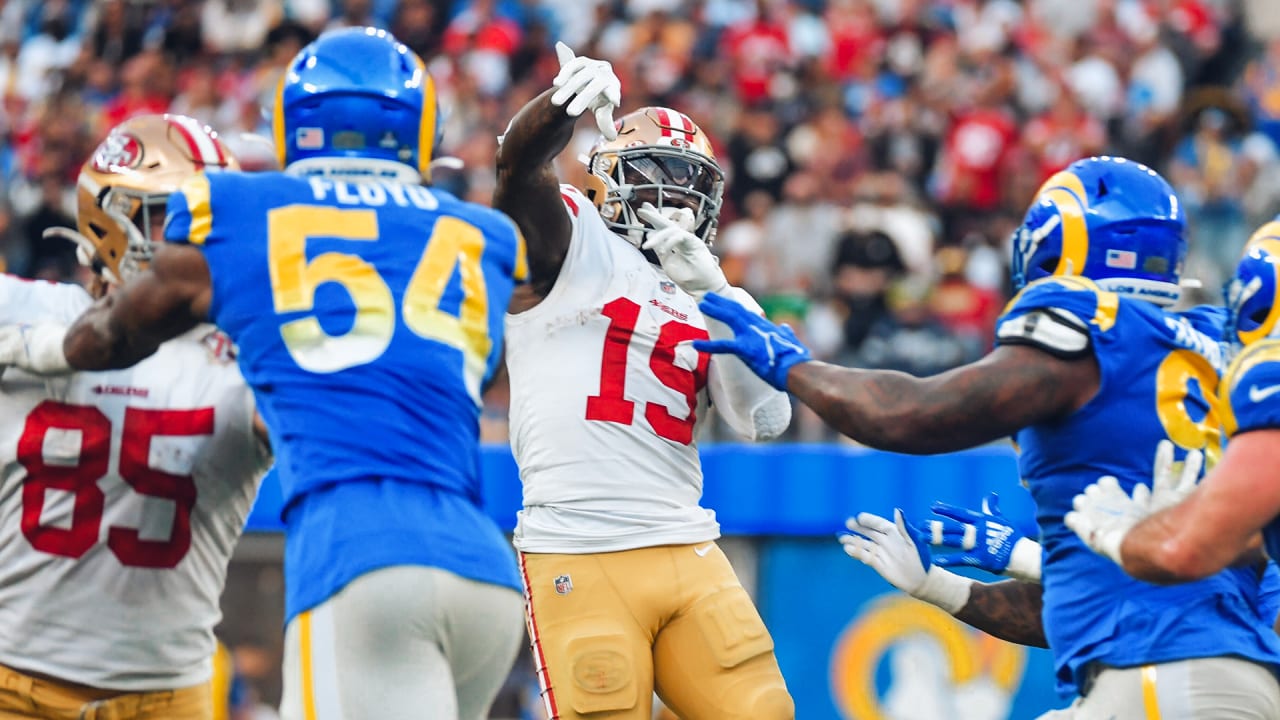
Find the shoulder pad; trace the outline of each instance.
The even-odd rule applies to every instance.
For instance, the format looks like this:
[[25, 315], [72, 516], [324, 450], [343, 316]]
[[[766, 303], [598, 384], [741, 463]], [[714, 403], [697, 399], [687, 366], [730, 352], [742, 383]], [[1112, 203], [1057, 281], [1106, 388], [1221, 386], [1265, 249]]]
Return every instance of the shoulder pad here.
[[1102, 290], [1089, 279], [1072, 276], [1045, 278], [1029, 284], [1012, 299], [1006, 307], [1000, 323], [1022, 314], [1038, 311], [1054, 311], [1083, 320], [1086, 332], [1090, 323], [1104, 332], [1109, 330], [1115, 323], [1119, 307], [1119, 297], [1114, 293]]
[[1239, 432], [1258, 429], [1280, 427], [1280, 341], [1266, 340], [1250, 346], [1235, 359], [1225, 374], [1219, 390], [1223, 426], [1229, 438]]
[[1062, 359], [1072, 359], [1088, 355], [1091, 349], [1091, 335], [1085, 322], [1067, 310], [1049, 308], [1035, 310], [1002, 320], [997, 327], [996, 338], [998, 344], [1009, 345], [1031, 345]]

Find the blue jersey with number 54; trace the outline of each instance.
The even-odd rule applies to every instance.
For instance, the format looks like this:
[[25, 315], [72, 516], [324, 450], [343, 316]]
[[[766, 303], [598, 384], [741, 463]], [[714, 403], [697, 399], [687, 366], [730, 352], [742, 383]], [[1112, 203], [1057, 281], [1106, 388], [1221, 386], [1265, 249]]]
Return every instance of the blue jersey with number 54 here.
[[1216, 460], [1222, 447], [1215, 392], [1222, 367], [1220, 339], [1225, 310], [1205, 307], [1182, 313], [1169, 313], [1148, 302], [1123, 298], [1079, 277], [1054, 277], [1031, 284], [1016, 297], [998, 324], [998, 342], [1065, 349], [1064, 354], [1092, 355], [1100, 369], [1100, 390], [1087, 404], [1068, 417], [1031, 426], [1018, 433], [1020, 471], [1035, 500], [1045, 556], [1043, 566], [1043, 622], [1056, 667], [1060, 692], [1078, 692], [1087, 664], [1096, 661], [1110, 666], [1125, 667], [1200, 657], [1238, 656], [1273, 665], [1280, 665], [1280, 641], [1271, 627], [1274, 618], [1261, 618], [1258, 576], [1251, 568], [1230, 569], [1199, 582], [1161, 587], [1130, 578], [1117, 564], [1093, 552], [1062, 522], [1075, 496], [1103, 475], [1115, 475], [1128, 493], [1136, 482], [1150, 483], [1157, 442], [1168, 437], [1183, 455], [1188, 449], [1204, 449], [1208, 464]]
[[270, 430], [285, 504], [288, 616], [321, 602], [355, 576], [382, 566], [407, 563], [437, 566], [474, 579], [519, 587], [509, 545], [480, 509], [478, 426], [481, 390], [499, 360], [503, 317], [514, 286], [527, 274], [522, 241], [512, 222], [502, 214], [430, 188], [381, 181], [354, 183], [276, 174], [216, 173], [195, 176], [170, 198], [166, 239], [202, 248], [213, 280], [209, 318], [240, 346], [240, 366]]

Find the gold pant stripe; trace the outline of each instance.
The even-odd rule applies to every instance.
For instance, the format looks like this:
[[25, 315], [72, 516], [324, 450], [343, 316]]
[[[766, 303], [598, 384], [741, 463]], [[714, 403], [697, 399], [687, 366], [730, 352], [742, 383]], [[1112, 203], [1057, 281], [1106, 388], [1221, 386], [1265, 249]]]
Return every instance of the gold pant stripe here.
[[558, 720], [559, 714], [547, 670], [545, 657], [542, 646], [541, 637], [538, 631], [533, 608], [532, 594], [530, 588], [529, 576], [524, 554], [520, 553], [519, 561], [526, 603], [526, 616], [532, 650], [535, 662], [535, 669], [547, 715], [547, 720]]
[[1141, 668], [1141, 680], [1144, 710], [1146, 720], [1162, 720], [1158, 701], [1156, 681], [1157, 677], [1157, 668], [1153, 665], [1146, 665]]
[[312, 644], [311, 611], [307, 610], [298, 616], [299, 628], [302, 682], [302, 695], [303, 711], [305, 720], [316, 720], [314, 685], [314, 675], [312, 665]]

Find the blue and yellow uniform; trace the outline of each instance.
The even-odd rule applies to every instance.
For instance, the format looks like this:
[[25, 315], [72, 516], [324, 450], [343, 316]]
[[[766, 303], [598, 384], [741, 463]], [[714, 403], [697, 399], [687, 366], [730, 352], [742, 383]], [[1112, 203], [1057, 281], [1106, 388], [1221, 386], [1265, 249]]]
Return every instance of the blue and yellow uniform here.
[[1043, 546], [1043, 619], [1046, 636], [1054, 655], [1059, 691], [1078, 694], [1090, 663], [1127, 667], [1201, 657], [1236, 656], [1280, 667], [1280, 639], [1260, 616], [1260, 591], [1256, 571], [1231, 568], [1202, 581], [1176, 586], [1156, 586], [1130, 578], [1119, 566], [1092, 551], [1062, 522], [1075, 496], [1102, 475], [1116, 475], [1126, 492], [1151, 476], [1155, 447], [1160, 440], [1170, 438], [1182, 451], [1201, 448], [1210, 464], [1220, 455], [1221, 443], [1216, 393], [1222, 362], [1221, 340], [1225, 310], [1204, 307], [1182, 313], [1169, 313], [1149, 302], [1121, 297], [1079, 277], [1051, 277], [1029, 284], [1011, 303], [997, 325], [998, 343], [1029, 344], [1066, 357], [1094, 356], [1100, 371], [1100, 387], [1094, 398], [1066, 419], [1031, 426], [1017, 433], [1020, 471], [1035, 499]]
[[284, 500], [286, 531], [286, 620], [320, 603], [365, 572], [395, 565], [426, 565], [482, 582], [520, 589], [511, 546], [482, 510], [478, 461], [480, 391], [499, 363], [503, 316], [514, 286], [527, 275], [522, 242], [513, 224], [503, 215], [424, 186], [382, 181], [351, 183], [281, 174], [212, 173], [195, 176], [170, 198], [166, 239], [202, 248], [213, 285], [209, 317], [240, 346], [240, 366], [271, 433]]
[[[1248, 346], [1233, 361], [1223, 379], [1221, 390], [1221, 400], [1223, 427], [1229, 437], [1254, 430], [1269, 429], [1280, 429], [1280, 340], [1265, 339]], [[1280, 516], [1267, 523], [1262, 533], [1267, 553], [1273, 559], [1280, 558]]]

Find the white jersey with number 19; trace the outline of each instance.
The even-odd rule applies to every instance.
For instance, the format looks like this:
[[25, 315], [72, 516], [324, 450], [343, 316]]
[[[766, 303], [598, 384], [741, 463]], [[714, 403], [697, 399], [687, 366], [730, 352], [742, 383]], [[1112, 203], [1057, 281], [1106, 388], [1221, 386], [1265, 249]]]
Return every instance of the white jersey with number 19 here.
[[573, 224], [571, 244], [553, 289], [535, 308], [506, 318], [506, 360], [511, 382], [511, 442], [523, 484], [524, 504], [515, 533], [515, 545], [524, 552], [551, 553], [611, 552], [658, 545], [706, 542], [720, 537], [713, 511], [699, 507], [703, 478], [695, 438], [708, 406], [708, 382], [715, 371], [709, 355], [697, 353], [687, 341], [708, 337], [707, 325], [693, 298], [679, 289], [662, 270], [604, 224], [595, 207], [574, 189], [562, 186], [563, 199]]
[[[210, 676], [220, 596], [228, 564], [269, 457], [253, 433], [254, 401], [238, 370], [229, 340], [209, 325], [164, 344], [154, 355], [129, 369], [40, 379], [9, 368], [0, 383], [0, 664], [84, 685], [128, 691], [180, 688], [205, 682]], [[72, 322], [92, 301], [80, 287], [0, 277], [0, 323]]]

